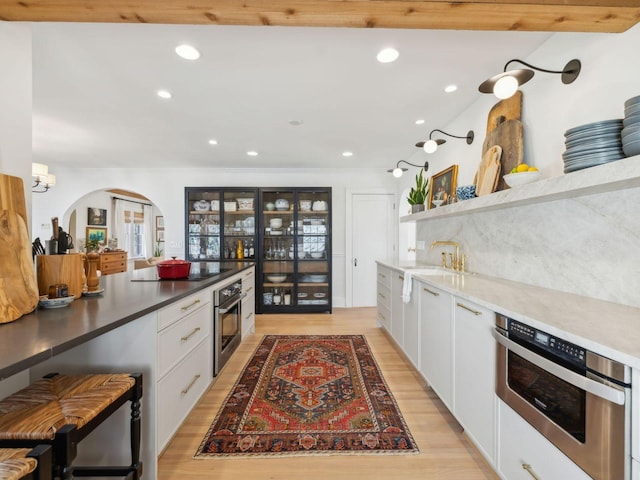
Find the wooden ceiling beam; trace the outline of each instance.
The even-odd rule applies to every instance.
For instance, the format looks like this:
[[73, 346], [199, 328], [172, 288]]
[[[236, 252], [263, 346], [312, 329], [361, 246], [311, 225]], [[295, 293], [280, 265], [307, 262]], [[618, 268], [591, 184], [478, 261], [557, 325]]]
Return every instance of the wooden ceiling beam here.
[[640, 21], [640, 0], [461, 0], [457, 1], [431, 0], [181, 0], [0, 0], [0, 20], [19, 21], [184, 24], [301, 26], [314, 27], [387, 28], [422, 29], [458, 29], [463, 30], [585, 32], [623, 32]]

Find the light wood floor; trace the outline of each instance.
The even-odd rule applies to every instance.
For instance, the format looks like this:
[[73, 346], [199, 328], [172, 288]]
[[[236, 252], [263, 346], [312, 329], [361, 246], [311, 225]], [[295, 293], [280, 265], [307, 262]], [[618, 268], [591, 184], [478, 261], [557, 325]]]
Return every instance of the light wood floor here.
[[[358, 478], [411, 480], [416, 479], [485, 480], [498, 478], [468, 439], [464, 436], [460, 427], [445, 407], [389, 339], [375, 324], [375, 309], [370, 308], [354, 309], [334, 309], [334, 314], [298, 315], [256, 315], [256, 333], [245, 340], [212, 386], [189, 416], [159, 460], [159, 480], [190, 479], [236, 479], [240, 480], [267, 479], [302, 479], [306, 480], [327, 479], [337, 480]], [[420, 450], [420, 455], [372, 455], [307, 457], [283, 457], [262, 459], [242, 458], [193, 459], [194, 454], [217, 412], [240, 372], [264, 334], [364, 334]]]

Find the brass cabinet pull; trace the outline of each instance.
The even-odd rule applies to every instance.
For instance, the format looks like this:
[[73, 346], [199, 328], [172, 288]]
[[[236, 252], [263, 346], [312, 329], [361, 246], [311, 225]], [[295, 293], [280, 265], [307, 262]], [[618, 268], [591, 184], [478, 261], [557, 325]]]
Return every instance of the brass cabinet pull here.
[[381, 318], [385, 321], [386, 321], [386, 317], [381, 313], [379, 314]]
[[457, 303], [457, 306], [466, 310], [472, 313], [477, 316], [482, 315], [482, 312], [480, 311], [475, 310], [460, 303]]
[[188, 341], [190, 337], [191, 337], [199, 331], [202, 329], [200, 327], [196, 327], [191, 333], [185, 336], [181, 337], [181, 341], [184, 342]]
[[379, 276], [383, 278], [387, 278], [386, 277], [384, 274], [380, 273], [378, 273], [378, 277]]
[[253, 314], [253, 312], [248, 313], [245, 317], [245, 320], [250, 319]]
[[530, 464], [522, 464], [522, 468], [528, 472], [531, 477], [535, 480], [539, 480], [539, 479], [535, 473], [534, 473]]
[[435, 296], [439, 296], [440, 294], [437, 292], [435, 292], [427, 288], [422, 287], [424, 291], [429, 293]]
[[200, 299], [196, 300], [190, 304], [186, 306], [182, 307], [181, 306], [181, 310], [185, 311], [200, 303]]
[[398, 279], [403, 281], [404, 280], [404, 276], [399, 275], [398, 278]]
[[196, 374], [188, 386], [180, 392], [185, 396], [197, 381], [200, 377], [200, 374]]
[[382, 293], [378, 293], [378, 297], [379, 296], [384, 299], [386, 299], [386, 298]]
[[247, 293], [251, 291], [253, 288], [254, 287], [248, 287], [246, 290]]

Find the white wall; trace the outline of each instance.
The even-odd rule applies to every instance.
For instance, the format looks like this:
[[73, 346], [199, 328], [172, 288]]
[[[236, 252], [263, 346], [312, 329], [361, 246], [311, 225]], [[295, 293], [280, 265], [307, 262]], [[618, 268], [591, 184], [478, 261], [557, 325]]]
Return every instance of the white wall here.
[[69, 170], [57, 170], [58, 186], [45, 195], [34, 199], [33, 211], [34, 237], [42, 234], [41, 239], [50, 237], [50, 231], [40, 230], [40, 225], [48, 224], [52, 216], [62, 216], [76, 200], [93, 191], [108, 188], [121, 188], [141, 194], [150, 199], [164, 215], [165, 227], [165, 257], [176, 256], [184, 258], [184, 186], [259, 186], [263, 187], [276, 186], [327, 186], [332, 187], [333, 221], [332, 229], [333, 247], [333, 294], [334, 306], [340, 307], [346, 305], [346, 261], [345, 257], [346, 219], [346, 188], [360, 188], [382, 189], [394, 194], [395, 185], [391, 175], [384, 170], [343, 169], [339, 171], [324, 169], [299, 169], [295, 170], [279, 169], [155, 169], [151, 170], [123, 169], [73, 169]]
[[[428, 244], [434, 240], [457, 240], [469, 258], [468, 266], [471, 271], [636, 306], [640, 306], [640, 215], [637, 208], [638, 188], [612, 194], [596, 195], [526, 207], [437, 220], [417, 222], [417, 237]], [[640, 62], [636, 61], [640, 44], [640, 24], [625, 33], [617, 35], [581, 34], [554, 36], [524, 60], [542, 68], [561, 69], [572, 57], [582, 60], [582, 73], [572, 85], [562, 85], [558, 75], [539, 73], [523, 87], [523, 119], [525, 139], [525, 161], [540, 168], [543, 179], [563, 175], [564, 132], [569, 128], [596, 121], [624, 117], [624, 100], [640, 94]], [[429, 158], [432, 174], [455, 163], [459, 165], [458, 185], [470, 184], [480, 161], [488, 111], [498, 101], [492, 95], [482, 95], [465, 112], [448, 125], [437, 127], [456, 135], [474, 128], [477, 138], [470, 147], [462, 141], [451, 140]], [[417, 251], [418, 261], [439, 264], [439, 251]], [[412, 163], [422, 163], [427, 155], [419, 151], [412, 158]]]
[[32, 134], [32, 121], [31, 117], [32, 99], [31, 29], [27, 24], [0, 22], [0, 63], [3, 67], [0, 77], [0, 173], [23, 178], [26, 194], [27, 211], [30, 215], [31, 196], [30, 189], [31, 182]]

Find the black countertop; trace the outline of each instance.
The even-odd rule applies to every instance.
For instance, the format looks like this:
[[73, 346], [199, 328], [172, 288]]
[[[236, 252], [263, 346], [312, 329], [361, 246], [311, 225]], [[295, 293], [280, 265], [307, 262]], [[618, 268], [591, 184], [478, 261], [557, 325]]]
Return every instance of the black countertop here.
[[210, 286], [254, 265], [254, 262], [225, 262], [223, 268], [230, 268], [226, 271], [194, 281], [177, 280], [173, 281], [131, 281], [142, 278], [151, 279], [157, 270], [153, 268], [104, 276], [100, 278], [100, 288], [104, 288], [104, 293], [98, 296], [76, 298], [68, 307], [53, 309], [38, 308], [33, 312], [13, 322], [0, 325], [0, 380], [8, 377], [47, 359], [154, 311], [164, 307], [180, 299]]

